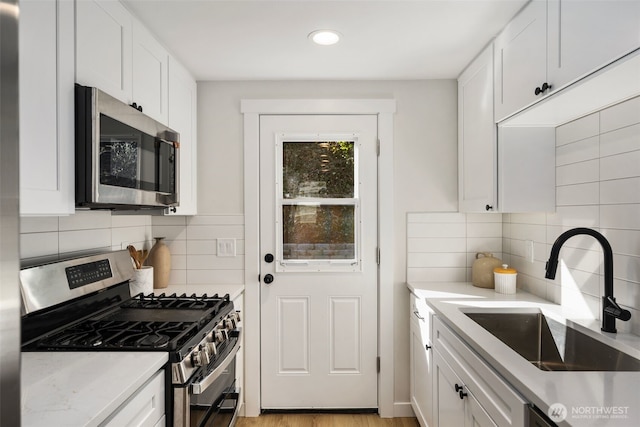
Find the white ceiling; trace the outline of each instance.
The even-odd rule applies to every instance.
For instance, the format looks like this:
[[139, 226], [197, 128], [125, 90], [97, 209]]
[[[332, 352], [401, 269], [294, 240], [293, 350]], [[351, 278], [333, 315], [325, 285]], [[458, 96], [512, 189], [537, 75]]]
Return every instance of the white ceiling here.
[[[197, 80], [261, 80], [376, 79], [387, 80], [456, 78], [466, 65], [492, 37], [496, 35], [524, 4], [527, 0], [289, 0], [282, 1], [260, 0], [122, 0], [125, 4], [192, 73]], [[335, 29], [343, 35], [342, 42], [333, 46], [316, 46], [306, 36], [315, 29]]]

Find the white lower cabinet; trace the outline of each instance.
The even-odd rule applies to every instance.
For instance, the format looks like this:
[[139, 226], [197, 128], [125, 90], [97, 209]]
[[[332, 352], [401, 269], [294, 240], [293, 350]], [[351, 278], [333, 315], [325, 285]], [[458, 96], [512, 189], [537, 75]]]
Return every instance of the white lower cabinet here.
[[433, 414], [434, 425], [442, 427], [455, 426], [499, 426], [524, 427], [527, 402], [478, 356], [452, 331], [435, 315], [432, 328], [433, 340]]
[[165, 374], [164, 370], [160, 370], [149, 380], [141, 387], [106, 420], [102, 425], [115, 427], [128, 426], [153, 427], [163, 426], [166, 424], [165, 417]]
[[433, 426], [432, 410], [433, 398], [433, 384], [432, 365], [433, 352], [431, 340], [431, 320], [433, 316], [433, 312], [426, 304], [424, 300], [411, 293], [410, 300], [410, 368], [411, 372], [410, 381], [410, 389], [411, 405], [419, 422], [422, 427]]

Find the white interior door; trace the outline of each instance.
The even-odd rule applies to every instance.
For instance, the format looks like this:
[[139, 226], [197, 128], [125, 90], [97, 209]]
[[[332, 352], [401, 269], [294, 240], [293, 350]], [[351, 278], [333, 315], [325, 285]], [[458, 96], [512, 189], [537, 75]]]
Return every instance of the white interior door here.
[[261, 400], [263, 409], [344, 408], [377, 408], [377, 230], [377, 117], [373, 115], [354, 116], [340, 115], [292, 116], [260, 116], [260, 231], [261, 279]]

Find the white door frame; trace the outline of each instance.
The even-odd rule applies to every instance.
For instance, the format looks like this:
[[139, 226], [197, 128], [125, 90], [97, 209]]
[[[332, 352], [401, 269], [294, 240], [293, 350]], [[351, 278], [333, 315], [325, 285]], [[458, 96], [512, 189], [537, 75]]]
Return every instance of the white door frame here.
[[378, 409], [380, 416], [390, 418], [394, 416], [394, 353], [392, 345], [380, 345], [389, 341], [381, 337], [393, 337], [394, 302], [393, 296], [394, 223], [393, 182], [393, 115], [396, 109], [396, 102], [392, 99], [255, 99], [241, 101], [241, 112], [244, 116], [244, 192], [245, 244], [244, 339], [244, 416], [254, 417], [260, 415], [260, 287], [259, 274], [260, 270], [259, 213], [259, 173], [260, 167], [259, 144], [259, 115], [304, 114], [372, 114], [378, 116], [378, 136], [380, 143], [378, 162], [378, 218], [380, 253], [378, 308], [378, 355], [380, 359], [380, 372], [378, 376]]

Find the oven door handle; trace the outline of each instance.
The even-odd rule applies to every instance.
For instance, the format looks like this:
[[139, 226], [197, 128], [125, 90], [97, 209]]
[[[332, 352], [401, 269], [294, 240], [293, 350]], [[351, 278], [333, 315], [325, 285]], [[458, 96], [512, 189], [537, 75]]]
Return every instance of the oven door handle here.
[[240, 342], [237, 340], [236, 345], [219, 366], [209, 373], [206, 377], [199, 381], [191, 384], [191, 388], [192, 394], [200, 394], [204, 392], [219, 376], [229, 365], [234, 359], [237, 353], [240, 348]]

